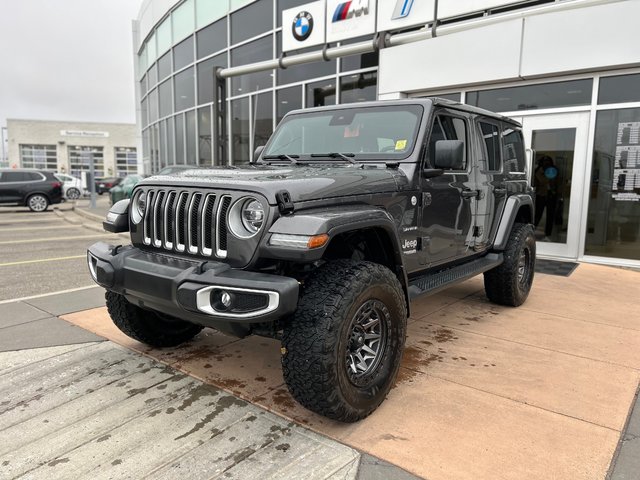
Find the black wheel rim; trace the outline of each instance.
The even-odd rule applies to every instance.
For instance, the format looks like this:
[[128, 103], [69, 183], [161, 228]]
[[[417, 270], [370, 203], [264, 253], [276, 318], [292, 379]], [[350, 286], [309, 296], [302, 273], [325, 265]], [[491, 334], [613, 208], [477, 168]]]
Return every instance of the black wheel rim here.
[[518, 282], [521, 287], [526, 287], [527, 283], [528, 283], [532, 266], [531, 265], [531, 253], [528, 248], [524, 248], [520, 253], [518, 260], [517, 269]]
[[387, 331], [390, 320], [390, 315], [386, 306], [380, 301], [372, 299], [365, 302], [358, 310], [354, 316], [347, 331], [346, 362], [346, 368], [349, 378], [356, 386], [365, 382], [367, 377], [377, 369], [384, 354], [387, 342]]

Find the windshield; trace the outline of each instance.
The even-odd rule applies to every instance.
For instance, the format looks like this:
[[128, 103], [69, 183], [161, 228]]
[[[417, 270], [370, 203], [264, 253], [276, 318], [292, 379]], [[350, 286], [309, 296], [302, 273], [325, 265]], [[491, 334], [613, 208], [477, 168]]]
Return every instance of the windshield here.
[[288, 155], [307, 156], [339, 152], [343, 154], [353, 154], [356, 160], [376, 160], [391, 159], [400, 160], [408, 157], [413, 150], [423, 110], [420, 105], [396, 105], [385, 107], [350, 107], [345, 109], [295, 114], [285, 118], [278, 128], [264, 152], [263, 157]]

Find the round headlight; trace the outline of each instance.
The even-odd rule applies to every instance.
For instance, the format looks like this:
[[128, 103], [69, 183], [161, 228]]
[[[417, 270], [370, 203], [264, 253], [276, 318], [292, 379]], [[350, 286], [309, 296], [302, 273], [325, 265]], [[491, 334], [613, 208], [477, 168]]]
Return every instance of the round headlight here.
[[260, 230], [264, 221], [265, 214], [264, 209], [261, 203], [253, 198], [244, 203], [241, 212], [241, 216], [243, 225], [250, 233], [255, 234]]
[[253, 237], [258, 233], [264, 224], [266, 215], [263, 205], [259, 201], [254, 198], [246, 198], [246, 197], [235, 202], [230, 209], [228, 216], [229, 227], [234, 236], [244, 239]]
[[134, 197], [132, 204], [133, 204], [131, 211], [132, 218], [133, 222], [137, 224], [141, 221], [144, 216], [146, 205], [146, 195], [144, 191], [139, 191]]

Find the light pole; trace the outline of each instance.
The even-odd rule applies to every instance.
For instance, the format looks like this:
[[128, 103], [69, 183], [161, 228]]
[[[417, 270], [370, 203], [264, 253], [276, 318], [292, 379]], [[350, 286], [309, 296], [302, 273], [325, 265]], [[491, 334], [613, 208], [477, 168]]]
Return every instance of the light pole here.
[[2, 155], [1, 159], [0, 164], [8, 163], [7, 160], [6, 150], [5, 141], [5, 132], [7, 131], [7, 127], [1, 127], [0, 130], [0, 134], [2, 145]]

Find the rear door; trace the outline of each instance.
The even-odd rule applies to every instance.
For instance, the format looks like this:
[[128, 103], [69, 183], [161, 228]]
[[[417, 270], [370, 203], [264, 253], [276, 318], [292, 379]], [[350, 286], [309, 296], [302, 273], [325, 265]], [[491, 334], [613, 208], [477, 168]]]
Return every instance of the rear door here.
[[465, 146], [465, 155], [464, 168], [460, 170], [445, 170], [442, 175], [432, 178], [422, 178], [421, 263], [429, 267], [466, 256], [473, 241], [472, 233], [474, 205], [472, 191], [474, 182], [472, 177], [470, 133], [471, 123], [469, 117], [460, 112], [441, 109], [434, 115], [422, 168], [435, 168], [435, 151], [436, 143], [441, 140], [456, 140], [463, 141]]
[[502, 212], [506, 199], [507, 190], [501, 136], [502, 127], [499, 121], [486, 117], [477, 117], [475, 124], [475, 130], [478, 140], [478, 149], [479, 155], [477, 167], [475, 171], [476, 187], [479, 193], [476, 203], [476, 222], [474, 236], [474, 247], [476, 251], [485, 250], [489, 245], [492, 232], [492, 226], [496, 224], [495, 220]]
[[22, 194], [26, 184], [26, 176], [25, 172], [15, 171], [6, 171], [2, 173], [2, 190], [3, 202], [10, 203], [16, 203], [22, 200]]

